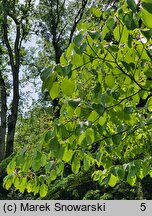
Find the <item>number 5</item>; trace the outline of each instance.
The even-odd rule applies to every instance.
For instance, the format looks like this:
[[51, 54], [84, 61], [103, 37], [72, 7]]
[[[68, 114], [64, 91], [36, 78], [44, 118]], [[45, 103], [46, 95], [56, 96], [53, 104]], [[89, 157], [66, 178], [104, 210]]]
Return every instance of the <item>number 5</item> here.
[[140, 209], [141, 211], [145, 211], [146, 209], [146, 203], [141, 203]]

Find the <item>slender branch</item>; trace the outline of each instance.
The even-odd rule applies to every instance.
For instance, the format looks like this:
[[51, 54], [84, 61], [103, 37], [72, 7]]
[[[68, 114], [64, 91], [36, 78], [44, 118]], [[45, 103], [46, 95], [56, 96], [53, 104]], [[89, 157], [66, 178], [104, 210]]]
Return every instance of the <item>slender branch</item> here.
[[[10, 62], [12, 70], [13, 71], [14, 71], [15, 65], [13, 54], [13, 52], [11, 46], [9, 42], [8, 35], [8, 30], [7, 15], [5, 9], [4, 11], [3, 26], [3, 35], [5, 44], [7, 48], [9, 54]], [[6, 5], [5, 4], [3, 0], [4, 5], [4, 9]]]
[[114, 108], [114, 107], [119, 105], [124, 101], [128, 99], [129, 99], [137, 94], [142, 90], [140, 88], [140, 90], [129, 96], [122, 99], [117, 103], [108, 107], [106, 107], [106, 110], [110, 110]]
[[17, 69], [17, 70], [19, 73], [18, 69], [19, 71], [20, 59], [20, 52], [19, 48], [20, 44], [20, 25], [17, 25], [16, 28], [16, 37], [14, 47], [15, 57], [15, 61]]
[[62, 29], [61, 28], [60, 34], [59, 34], [57, 39], [57, 43], [60, 41], [62, 34], [64, 31], [67, 25], [67, 22]]
[[73, 25], [70, 33], [69, 42], [68, 44], [70, 44], [72, 40], [74, 33], [78, 24], [82, 18], [82, 17], [84, 13], [85, 8], [87, 4], [88, 0], [82, 0], [82, 5], [80, 9], [78, 11], [76, 16], [75, 16]]
[[56, 29], [59, 23], [60, 18], [59, 7], [59, 0], [55, 0], [57, 1], [56, 12], [57, 16], [56, 25]]

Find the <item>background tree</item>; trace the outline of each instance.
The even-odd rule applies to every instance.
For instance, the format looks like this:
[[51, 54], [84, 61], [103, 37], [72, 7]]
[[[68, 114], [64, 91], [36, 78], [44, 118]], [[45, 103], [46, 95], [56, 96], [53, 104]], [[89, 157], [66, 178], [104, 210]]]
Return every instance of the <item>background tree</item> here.
[[[1, 55], [4, 60], [3, 55], [6, 57], [5, 64], [5, 67], [1, 67], [0, 75], [1, 105], [1, 110], [0, 141], [0, 162], [5, 156], [7, 157], [13, 153], [14, 143], [15, 129], [17, 120], [19, 103], [19, 76], [21, 61], [21, 57], [22, 43], [26, 38], [28, 34], [29, 30], [29, 20], [28, 20], [32, 5], [31, 1], [25, 1], [25, 5], [21, 4], [17, 1], [1, 1], [0, 9], [1, 13], [1, 17], [0, 21], [2, 34], [1, 35]], [[10, 108], [8, 108], [8, 97], [7, 92], [6, 83], [9, 83], [12, 82], [11, 88], [12, 98]], [[6, 65], [10, 65], [10, 70], [9, 75], [6, 76], [6, 70], [8, 67]], [[5, 49], [5, 52], [2, 52], [3, 49]], [[7, 130], [7, 136], [5, 135]]]

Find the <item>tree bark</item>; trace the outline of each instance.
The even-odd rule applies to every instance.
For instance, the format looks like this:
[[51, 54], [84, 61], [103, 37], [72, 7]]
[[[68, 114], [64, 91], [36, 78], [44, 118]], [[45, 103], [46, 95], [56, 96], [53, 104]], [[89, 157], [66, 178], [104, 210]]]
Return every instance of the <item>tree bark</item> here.
[[1, 102], [0, 111], [0, 121], [1, 119], [0, 126], [0, 162], [4, 159], [5, 155], [5, 146], [6, 130], [6, 119], [7, 111], [6, 96], [6, 92], [5, 83], [3, 78], [0, 72], [0, 104]]
[[6, 157], [10, 156], [13, 153], [14, 149], [14, 143], [15, 131], [17, 120], [18, 113], [19, 97], [19, 84], [18, 71], [15, 71], [13, 77], [13, 98], [11, 110], [11, 114], [8, 117], [8, 130], [7, 134], [6, 149]]
[[[7, 127], [7, 131], [6, 150], [6, 157], [10, 156], [13, 153], [14, 149], [14, 141], [15, 131], [17, 120], [18, 115], [19, 95], [19, 76], [20, 60], [20, 56], [21, 36], [21, 29], [20, 22], [11, 14], [7, 11], [7, 1], [5, 0], [3, 0], [3, 8], [4, 12], [3, 19], [3, 36], [4, 40], [8, 53], [10, 61], [11, 68], [13, 80], [13, 96], [11, 108], [11, 112], [9, 116], [8, 115]], [[16, 28], [16, 35], [15, 39], [14, 48], [11, 47], [10, 42], [8, 38], [8, 15], [14, 21]]]

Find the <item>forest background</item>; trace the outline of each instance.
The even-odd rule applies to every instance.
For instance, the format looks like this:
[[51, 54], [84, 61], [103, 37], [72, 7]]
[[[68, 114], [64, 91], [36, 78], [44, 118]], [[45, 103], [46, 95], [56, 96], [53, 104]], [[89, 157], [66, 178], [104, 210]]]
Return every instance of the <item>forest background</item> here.
[[[151, 164], [152, 142], [151, 138], [152, 86], [152, 49], [151, 45], [152, 33], [152, 4], [151, 0], [136, 1], [132, 0], [95, 0], [80, 0], [76, 1], [56, 0], [40, 0], [37, 6], [33, 0], [18, 1], [14, 0], [0, 0], [0, 7], [1, 14], [0, 19], [0, 142], [0, 161], [1, 199], [151, 199], [152, 169]], [[39, 99], [33, 99], [29, 105], [30, 92], [25, 92], [26, 86], [32, 86]], [[30, 44], [33, 39], [37, 44], [32, 48]]]

